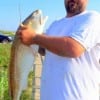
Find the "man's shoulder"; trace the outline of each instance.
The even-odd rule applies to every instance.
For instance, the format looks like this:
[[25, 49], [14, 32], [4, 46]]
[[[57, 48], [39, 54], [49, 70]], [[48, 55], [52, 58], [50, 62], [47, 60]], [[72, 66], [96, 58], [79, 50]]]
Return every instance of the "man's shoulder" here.
[[90, 11], [86, 11], [87, 13], [92, 14], [100, 14], [98, 11], [94, 10], [88, 10]]
[[92, 10], [90, 11], [86, 11], [86, 14], [85, 15], [89, 17], [100, 17], [100, 13], [96, 11]]
[[65, 17], [61, 18], [57, 18], [52, 22], [50, 26], [56, 26], [54, 25], [58, 26], [57, 25], [64, 22], [65, 21]]
[[61, 18], [59, 18], [55, 19], [54, 23], [64, 22], [63, 21], [67, 18], [63, 17]]
[[100, 13], [96, 11], [92, 11], [94, 10], [90, 11], [87, 11], [84, 13], [80, 15], [80, 20], [82, 20], [82, 22], [93, 22], [91, 23], [96, 22], [100, 22]]

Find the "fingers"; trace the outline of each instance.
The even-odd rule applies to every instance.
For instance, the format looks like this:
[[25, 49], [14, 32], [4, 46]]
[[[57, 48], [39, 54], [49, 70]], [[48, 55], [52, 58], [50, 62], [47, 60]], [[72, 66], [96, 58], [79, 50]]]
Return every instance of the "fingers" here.
[[18, 29], [16, 33], [19, 35], [21, 35], [22, 31], [28, 28], [26, 27], [28, 26], [26, 26], [22, 24], [20, 24]]
[[25, 36], [25, 34], [29, 27], [25, 25], [21, 24], [20, 24], [18, 29], [16, 33], [18, 38], [20, 38], [22, 41], [24, 34]]
[[19, 26], [23, 27], [24, 25], [21, 23]]
[[17, 38], [22, 39], [21, 36], [22, 38], [22, 31], [21, 30], [17, 30], [16, 35]]
[[22, 22], [19, 26], [19, 30], [20, 29], [22, 30], [27, 29], [27, 26], [22, 24]]

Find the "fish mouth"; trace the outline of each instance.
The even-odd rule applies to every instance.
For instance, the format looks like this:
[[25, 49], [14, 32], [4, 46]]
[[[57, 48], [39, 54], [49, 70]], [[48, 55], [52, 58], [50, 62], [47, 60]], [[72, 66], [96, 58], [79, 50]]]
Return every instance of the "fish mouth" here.
[[36, 16], [37, 15], [42, 15], [42, 12], [39, 8], [38, 10], [36, 10], [32, 13]]
[[38, 14], [42, 14], [42, 11], [39, 9], [34, 12], [34, 13]]

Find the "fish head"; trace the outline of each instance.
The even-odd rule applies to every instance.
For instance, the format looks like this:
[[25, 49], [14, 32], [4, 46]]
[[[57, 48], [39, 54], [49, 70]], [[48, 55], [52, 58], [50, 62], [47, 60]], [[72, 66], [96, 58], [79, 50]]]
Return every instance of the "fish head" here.
[[24, 20], [23, 24], [26, 25], [31, 26], [34, 30], [34, 31], [38, 33], [42, 33], [44, 29], [44, 27], [48, 18], [48, 16], [43, 16], [42, 10], [38, 10], [40, 9], [36, 10], [29, 16]]

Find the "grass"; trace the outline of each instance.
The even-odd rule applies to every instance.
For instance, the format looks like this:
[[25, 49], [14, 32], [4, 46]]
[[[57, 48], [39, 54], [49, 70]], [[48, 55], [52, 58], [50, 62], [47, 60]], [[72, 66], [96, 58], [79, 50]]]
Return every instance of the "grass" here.
[[15, 32], [9, 31], [0, 30], [0, 33], [2, 33], [9, 36], [14, 36]]
[[[8, 68], [10, 56], [10, 52], [11, 44], [7, 43], [9, 44], [0, 44], [0, 100], [10, 100], [10, 97], [8, 91]], [[32, 98], [31, 99], [32, 95], [32, 84], [33, 72], [30, 72], [28, 80], [29, 81], [28, 84], [28, 88], [22, 93], [21, 98], [20, 100], [31, 100]]]
[[11, 44], [0, 44], [0, 67], [7, 67], [9, 63], [10, 54], [10, 50]]
[[0, 44], [0, 92], [1, 96], [0, 94], [0, 100], [11, 100], [9, 99], [8, 90], [8, 79], [7, 74], [9, 61], [10, 55], [10, 50], [11, 44]]

